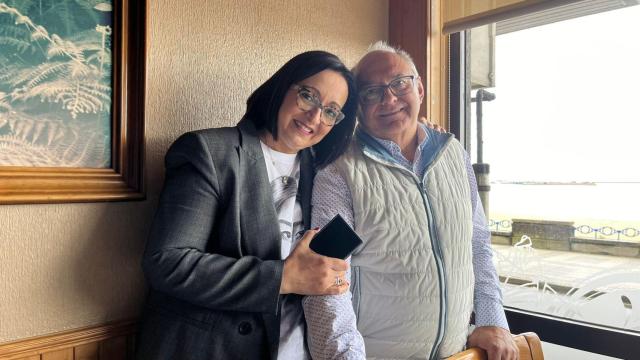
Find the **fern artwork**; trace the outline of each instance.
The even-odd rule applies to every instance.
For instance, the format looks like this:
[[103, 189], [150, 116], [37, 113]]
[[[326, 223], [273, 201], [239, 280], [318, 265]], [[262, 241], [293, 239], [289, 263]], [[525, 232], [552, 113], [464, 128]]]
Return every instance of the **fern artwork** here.
[[112, 39], [113, 14], [111, 0], [0, 0], [0, 166], [57, 167], [75, 167], [106, 168], [111, 167], [111, 157]]

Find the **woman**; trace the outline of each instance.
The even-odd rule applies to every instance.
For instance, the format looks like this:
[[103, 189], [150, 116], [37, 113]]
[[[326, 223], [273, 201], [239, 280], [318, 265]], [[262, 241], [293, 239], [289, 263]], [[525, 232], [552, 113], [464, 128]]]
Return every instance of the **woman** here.
[[203, 130], [185, 134], [172, 145], [166, 156], [166, 175], [164, 187], [143, 260], [144, 271], [151, 288], [145, 311], [137, 350], [139, 359], [303, 359], [308, 357], [304, 337], [304, 319], [299, 295], [339, 294], [347, 291], [349, 284], [344, 278], [348, 263], [315, 254], [307, 247], [316, 230], [307, 231], [310, 220], [310, 200], [314, 169], [330, 163], [347, 147], [354, 129], [357, 103], [354, 81], [350, 72], [336, 56], [322, 51], [313, 51], [301, 54], [291, 59], [249, 97], [245, 115], [236, 127]]

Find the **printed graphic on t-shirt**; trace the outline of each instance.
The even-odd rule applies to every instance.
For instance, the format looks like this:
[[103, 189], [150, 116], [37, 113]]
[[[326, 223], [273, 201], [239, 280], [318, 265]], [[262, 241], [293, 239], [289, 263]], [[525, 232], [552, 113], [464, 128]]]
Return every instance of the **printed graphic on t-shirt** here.
[[279, 219], [279, 225], [281, 233], [281, 254], [284, 259], [288, 255], [303, 233], [303, 225], [301, 221], [301, 212], [297, 203], [296, 198], [298, 183], [296, 180], [299, 176], [299, 170], [293, 177], [285, 176], [277, 177], [270, 182], [273, 196], [275, 209]]
[[[281, 236], [283, 241], [288, 241], [293, 243], [297, 243], [304, 234], [303, 223], [300, 221], [296, 221], [292, 226], [291, 222], [287, 221], [283, 219], [280, 219], [279, 222], [281, 230]], [[291, 231], [286, 229], [293, 229], [293, 237]]]

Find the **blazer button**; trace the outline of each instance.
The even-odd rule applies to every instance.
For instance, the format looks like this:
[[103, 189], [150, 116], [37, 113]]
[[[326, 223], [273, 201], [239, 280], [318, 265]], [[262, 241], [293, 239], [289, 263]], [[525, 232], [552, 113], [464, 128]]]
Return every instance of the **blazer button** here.
[[238, 331], [240, 335], [247, 335], [251, 333], [253, 329], [252, 330], [252, 325], [248, 322], [241, 322], [238, 327]]

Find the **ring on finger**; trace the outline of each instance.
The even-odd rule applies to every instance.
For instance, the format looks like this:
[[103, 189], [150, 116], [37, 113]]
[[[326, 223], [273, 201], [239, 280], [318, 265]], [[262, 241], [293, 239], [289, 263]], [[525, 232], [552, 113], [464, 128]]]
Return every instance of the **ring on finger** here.
[[335, 280], [334, 285], [338, 286], [342, 285], [343, 281], [342, 277], [336, 276]]

